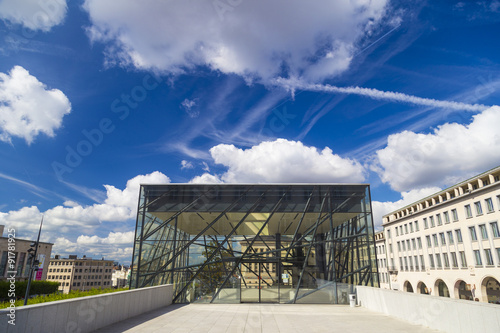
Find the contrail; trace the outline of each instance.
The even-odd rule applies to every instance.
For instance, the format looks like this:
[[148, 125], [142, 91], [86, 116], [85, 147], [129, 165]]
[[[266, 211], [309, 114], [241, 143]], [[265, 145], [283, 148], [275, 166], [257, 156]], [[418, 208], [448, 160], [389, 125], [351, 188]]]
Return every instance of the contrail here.
[[396, 92], [387, 91], [383, 91], [371, 88], [353, 87], [340, 87], [328, 85], [312, 84], [304, 83], [294, 79], [289, 79], [279, 78], [275, 80], [276, 84], [290, 91], [294, 94], [296, 89], [308, 91], [350, 94], [365, 96], [379, 100], [384, 100], [408, 103], [410, 104], [427, 106], [457, 110], [462, 110], [476, 112], [483, 111], [491, 106], [480, 104], [469, 104], [460, 102], [439, 100], [419, 97]]

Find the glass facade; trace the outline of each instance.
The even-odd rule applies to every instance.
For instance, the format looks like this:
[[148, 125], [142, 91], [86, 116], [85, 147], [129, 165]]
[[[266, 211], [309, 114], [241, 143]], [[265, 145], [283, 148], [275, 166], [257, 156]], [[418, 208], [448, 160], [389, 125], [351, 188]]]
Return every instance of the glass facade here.
[[365, 184], [293, 184], [268, 185], [212, 184], [170, 184], [166, 185], [141, 185], [139, 200], [131, 278], [131, 289], [170, 283], [174, 286], [174, 303], [200, 302], [219, 303], [259, 302], [282, 303], [317, 303], [346, 304], [355, 284], [379, 287], [369, 186]]

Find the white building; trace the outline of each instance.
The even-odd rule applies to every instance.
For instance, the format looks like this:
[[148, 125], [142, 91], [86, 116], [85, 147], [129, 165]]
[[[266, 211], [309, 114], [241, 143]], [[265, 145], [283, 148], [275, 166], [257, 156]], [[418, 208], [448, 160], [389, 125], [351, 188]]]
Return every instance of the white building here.
[[127, 276], [129, 273], [129, 268], [122, 265], [116, 265], [113, 267], [112, 278], [112, 287], [117, 288], [122, 288], [126, 286], [127, 284]]
[[380, 288], [390, 289], [390, 280], [387, 267], [386, 248], [384, 233], [383, 230], [375, 233], [374, 238], [375, 236], [375, 242], [377, 258], [377, 263], [379, 274], [379, 278]]
[[383, 217], [387, 262], [391, 289], [463, 299], [467, 299], [500, 304], [500, 173], [500, 166], [393, 212]]

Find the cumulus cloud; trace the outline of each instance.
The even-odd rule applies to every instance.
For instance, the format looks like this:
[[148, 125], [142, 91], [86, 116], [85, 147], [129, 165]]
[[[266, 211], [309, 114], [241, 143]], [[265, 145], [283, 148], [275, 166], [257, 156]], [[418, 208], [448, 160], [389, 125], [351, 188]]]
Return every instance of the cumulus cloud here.
[[387, 183], [396, 191], [405, 191], [415, 188], [421, 188], [435, 185], [442, 186], [452, 185], [458, 180], [482, 172], [498, 165], [500, 160], [500, 134], [498, 130], [500, 122], [500, 107], [494, 106], [474, 116], [472, 122], [466, 126], [456, 123], [447, 123], [436, 128], [433, 132], [428, 134], [406, 131], [388, 136], [388, 146], [376, 152], [376, 163], [372, 168], [377, 171], [382, 180]]
[[209, 174], [210, 173], [205, 173], [200, 176], [197, 176], [190, 180], [189, 183], [202, 184], [212, 184], [223, 183], [223, 181], [218, 177], [220, 176]]
[[110, 0], [86, 0], [83, 6], [88, 13], [92, 24], [87, 30], [92, 41], [107, 43], [106, 55], [108, 63], [176, 73], [180, 73], [203, 64], [218, 72], [239, 74], [249, 80], [259, 78], [265, 81], [277, 75], [285, 74], [302, 77], [309, 80], [318, 80], [336, 75], [347, 69], [356, 48], [356, 43], [382, 19], [385, 13], [387, 0], [373, 0], [341, 1], [319, 0], [305, 2], [301, 0], [244, 1], [198, 1], [194, 0], [174, 1], [153, 1], [139, 2], [132, 0], [122, 0], [119, 4]]
[[24, 207], [16, 211], [10, 211], [6, 213], [0, 212], [0, 224], [14, 227], [18, 230], [29, 234], [37, 231], [42, 215], [44, 216], [44, 231], [57, 231], [64, 234], [75, 232], [75, 226], [80, 232], [95, 233], [95, 228], [103, 222], [122, 222], [135, 218], [136, 214], [139, 191], [140, 184], [156, 184], [169, 183], [170, 179], [162, 173], [156, 171], [146, 175], [139, 175], [129, 180], [126, 185], [125, 189], [121, 190], [111, 185], [103, 185], [106, 189], [106, 198], [103, 203], [99, 203], [84, 206], [72, 201], [65, 201], [63, 206], [57, 206], [42, 212], [36, 206]]
[[67, 8], [66, 0], [51, 0], [47, 1], [35, 0], [4, 0], [0, 2], [0, 18], [11, 23], [23, 25], [23, 26], [32, 30], [40, 30], [46, 32], [50, 30], [54, 26], [61, 24], [66, 16]]
[[64, 237], [59, 237], [55, 240], [52, 253], [67, 256], [73, 254], [84, 254], [88, 257], [93, 257], [99, 259], [102, 257], [109, 260], [114, 260], [126, 264], [130, 263], [133, 251], [133, 242], [135, 231], [129, 231], [127, 232], [110, 232], [107, 237], [89, 236], [81, 235], [74, 242]]
[[362, 165], [355, 160], [341, 157], [333, 152], [330, 148], [326, 147], [322, 150], [306, 146], [301, 141], [290, 141], [283, 139], [272, 141], [264, 142], [245, 150], [237, 148], [233, 145], [221, 144], [209, 149], [214, 162], [225, 166], [229, 169], [220, 177], [224, 182], [233, 183], [265, 183], [273, 182], [278, 183], [295, 182], [299, 183], [308, 182], [360, 182], [365, 180], [365, 171]]
[[11, 137], [16, 137], [23, 138], [28, 144], [32, 143], [36, 136], [43, 133], [50, 137], [55, 137], [54, 131], [61, 126], [64, 115], [69, 114], [71, 110], [71, 105], [68, 99], [63, 92], [57, 89], [48, 90], [46, 86], [35, 77], [29, 74], [27, 70], [20, 66], [15, 66], [8, 74], [0, 73], [0, 140], [7, 142], [11, 142]]
[[387, 214], [426, 197], [437, 192], [441, 191], [441, 189], [437, 187], [430, 187], [428, 188], [417, 189], [406, 192], [401, 192], [401, 199], [397, 201], [393, 202], [386, 202], [372, 201], [372, 207], [373, 211], [372, 213], [374, 224], [376, 229], [381, 229], [382, 225], [382, 217]]

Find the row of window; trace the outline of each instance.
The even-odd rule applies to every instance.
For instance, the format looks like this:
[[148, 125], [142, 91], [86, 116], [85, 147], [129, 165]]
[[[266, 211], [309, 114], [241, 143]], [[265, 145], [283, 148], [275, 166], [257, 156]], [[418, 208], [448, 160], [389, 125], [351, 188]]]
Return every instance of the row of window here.
[[[429, 267], [433, 269], [436, 268], [459, 268], [459, 263], [458, 259], [460, 259], [460, 268], [467, 268], [467, 259], [464, 251], [458, 251], [458, 257], [456, 252], [444, 253], [428, 254], [429, 263]], [[424, 255], [418, 256], [411, 256], [399, 257], [400, 270], [405, 271], [421, 270], [425, 270]], [[494, 266], [492, 251], [489, 249], [484, 249], [482, 256], [480, 250], [474, 250], [474, 261], [476, 266], [483, 266], [483, 257], [486, 266]], [[496, 248], [498, 262], [500, 263], [500, 248]], [[419, 257], [420, 259], [420, 266], [419, 263]]]
[[[83, 283], [82, 286], [101, 286], [101, 284], [100, 280], [99, 282], [86, 282], [86, 285], [84, 281]], [[80, 282], [73, 282], [72, 286], [74, 287], [78, 287], [82, 285], [81, 284]], [[102, 282], [102, 285], [105, 286], [109, 285], [112, 283], [109, 281], [104, 281], [106, 282]], [[59, 285], [63, 287], [65, 286], [69, 286], [69, 282], [64, 282]]]
[[[443, 223], [443, 219], [445, 224], [450, 223], [450, 216], [448, 210], [445, 212], [441, 213], [423, 218], [424, 229], [428, 229], [430, 227], [441, 226]], [[402, 235], [419, 231], [419, 221], [414, 221], [395, 227], [396, 236]], [[492, 198], [488, 198], [484, 200], [486, 208], [488, 213], [494, 212], [495, 208]], [[482, 202], [478, 201], [473, 203], [476, 211], [476, 216], [483, 215]], [[469, 218], [473, 217], [471, 205], [469, 204], [464, 206], [465, 212], [466, 217]], [[459, 220], [458, 213], [456, 209], [451, 209], [451, 217], [454, 223]], [[391, 238], [390, 228], [387, 231], [387, 239]], [[500, 208], [500, 195], [497, 197], [498, 205]]]
[[[111, 275], [86, 275], [88, 276], [84, 276], [83, 279], [89, 279], [87, 280], [98, 279], [111, 279]], [[64, 275], [50, 275], [49, 274], [48, 279], [53, 279], [66, 280], [66, 279], [70, 280], [71, 278], [70, 276]], [[80, 275], [78, 276], [74, 276], [74, 279], [77, 280], [81, 280], [82, 278], [82, 276]]]
[[[434, 245], [436, 247], [440, 245], [445, 246], [447, 242], [451, 245], [455, 242], [453, 231], [447, 231], [445, 237], [445, 231], [438, 234], [426, 235], [426, 241], [428, 249]], [[418, 249], [422, 249], [422, 245], [421, 238], [420, 237], [411, 239], [409, 239], [397, 242], [398, 252], [405, 251], [417, 250], [417, 243], [418, 245]], [[494, 238], [500, 238], [500, 230], [497, 222], [491, 222], [490, 225], [491, 232]], [[488, 232], [486, 224], [482, 224], [478, 226], [480, 231], [481, 239], [486, 241], [488, 238]], [[470, 226], [469, 230], [472, 241], [477, 241], [478, 239], [475, 226]], [[461, 229], [455, 229], [456, 243], [462, 243], [463, 241]], [[389, 244], [389, 249], [392, 254], [392, 244]], [[432, 235], [432, 241], [430, 240]]]
[[49, 265], [57, 265], [62, 266], [60, 265], [81, 266], [110, 266], [113, 264], [111, 263], [103, 263], [88, 261], [90, 262], [84, 262], [86, 263], [79, 261], [81, 262], [67, 261], [50, 261]]

